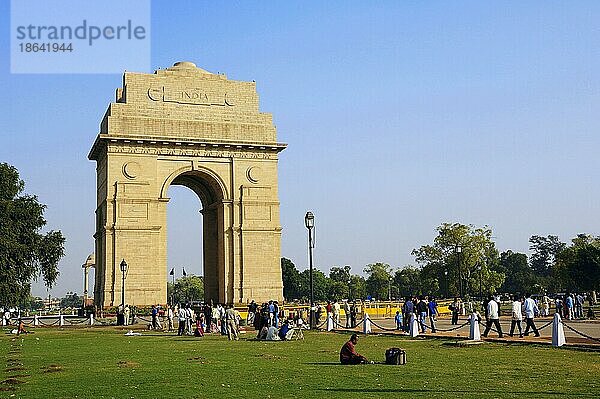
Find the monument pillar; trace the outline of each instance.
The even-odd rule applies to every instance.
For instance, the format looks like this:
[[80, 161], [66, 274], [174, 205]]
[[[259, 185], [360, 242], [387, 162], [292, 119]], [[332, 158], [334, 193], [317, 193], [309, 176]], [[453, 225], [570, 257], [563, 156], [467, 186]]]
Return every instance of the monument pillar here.
[[120, 304], [122, 279], [119, 263], [124, 258], [129, 266], [125, 281], [125, 302], [131, 305], [166, 304], [167, 260], [167, 236], [169, 227], [167, 218], [168, 190], [171, 185], [185, 186], [197, 195], [202, 205], [203, 225], [197, 230], [202, 231], [203, 259], [203, 274], [206, 299], [224, 303], [234, 303], [283, 298], [280, 258], [280, 227], [277, 173], [278, 153], [287, 146], [277, 142], [271, 115], [259, 112], [255, 83], [228, 80], [226, 76], [207, 72], [188, 62], [180, 62], [172, 67], [149, 74], [125, 72], [123, 79], [123, 87], [117, 90], [115, 102], [110, 104], [100, 126], [100, 131], [88, 157], [97, 163], [97, 197], [95, 245], [96, 269], [94, 291], [95, 303], [104, 308]]

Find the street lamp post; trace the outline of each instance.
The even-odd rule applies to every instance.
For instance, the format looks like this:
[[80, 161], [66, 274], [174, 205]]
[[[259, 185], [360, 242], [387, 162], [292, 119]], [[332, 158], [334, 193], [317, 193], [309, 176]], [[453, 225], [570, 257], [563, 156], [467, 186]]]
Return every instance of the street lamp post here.
[[449, 288], [448, 275], [448, 271], [446, 270], [444, 271], [445, 281], [445, 297], [448, 298], [449, 294]]
[[314, 302], [313, 279], [313, 249], [314, 247], [312, 231], [314, 227], [314, 214], [310, 211], [305, 214], [305, 225], [308, 231], [308, 238], [309, 260], [309, 278], [310, 300], [310, 315], [309, 323], [311, 330], [315, 328]]
[[171, 302], [171, 306], [175, 307], [175, 300], [174, 302], [175, 296], [175, 283], [174, 268], [173, 267], [169, 274], [172, 276], [172, 285]]
[[479, 289], [480, 298], [483, 302], [482, 289], [482, 265], [480, 264], [479, 263], [478, 268], [479, 273], [480, 291]]
[[389, 283], [388, 286], [388, 301], [391, 302], [391, 286], [392, 278], [389, 278], [388, 283]]
[[125, 260], [126, 259], [123, 259], [120, 264], [120, 269], [122, 272], [122, 300], [121, 304], [124, 309], [125, 303], [125, 282], [128, 266]]
[[461, 300], [463, 297], [463, 283], [462, 279], [461, 262], [461, 258], [462, 248], [459, 244], [456, 248], [458, 265], [458, 270], [459, 284], [460, 294]]
[[347, 282], [348, 284], [348, 301], [350, 301], [352, 296], [351, 286], [351, 282], [352, 282], [351, 278], [349, 277]]

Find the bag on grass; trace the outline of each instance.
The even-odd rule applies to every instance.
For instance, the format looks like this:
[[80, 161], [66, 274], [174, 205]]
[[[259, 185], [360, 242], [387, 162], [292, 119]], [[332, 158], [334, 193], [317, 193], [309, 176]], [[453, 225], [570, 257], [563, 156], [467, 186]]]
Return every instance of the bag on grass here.
[[393, 365], [400, 365], [405, 364], [406, 360], [405, 351], [399, 348], [393, 347], [395, 348], [390, 348], [386, 350], [385, 356], [385, 360], [386, 364]]

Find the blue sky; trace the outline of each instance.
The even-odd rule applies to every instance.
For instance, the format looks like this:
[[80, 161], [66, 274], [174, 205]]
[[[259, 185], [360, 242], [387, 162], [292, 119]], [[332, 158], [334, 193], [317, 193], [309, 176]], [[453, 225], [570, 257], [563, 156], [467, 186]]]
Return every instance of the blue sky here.
[[[315, 212], [317, 231], [316, 266], [327, 272], [332, 265], [351, 265], [356, 274], [368, 263], [380, 261], [399, 267], [414, 263], [410, 250], [431, 242], [438, 224], [454, 221], [492, 228], [499, 249], [527, 252], [529, 236], [555, 234], [566, 242], [578, 233], [600, 234], [600, 174], [598, 106], [600, 102], [600, 2], [560, 2], [398, 1], [380, 2], [248, 2], [152, 1], [151, 71], [186, 59], [209, 71], [226, 73], [231, 80], [256, 80], [263, 112], [273, 113], [279, 140], [290, 145], [280, 156], [280, 190], [283, 256], [291, 258], [301, 270], [307, 266], [306, 233], [302, 220], [307, 209]], [[121, 81], [120, 74], [10, 75], [8, 1], [0, 4], [0, 88], [0, 160], [17, 166], [28, 190], [47, 205], [48, 228], [61, 229], [67, 238], [66, 255], [60, 265], [61, 275], [52, 295], [82, 291], [81, 265], [93, 248], [95, 196], [95, 164], [86, 159], [101, 118]], [[169, 266], [202, 275], [200, 258], [198, 201], [189, 190], [174, 187], [169, 208]], [[36, 285], [35, 294], [45, 294], [45, 288]]]

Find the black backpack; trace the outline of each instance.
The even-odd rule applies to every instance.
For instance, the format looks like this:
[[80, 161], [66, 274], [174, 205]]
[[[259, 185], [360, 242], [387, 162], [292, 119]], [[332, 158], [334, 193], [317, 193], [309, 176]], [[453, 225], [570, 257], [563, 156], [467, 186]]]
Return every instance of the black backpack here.
[[395, 348], [390, 348], [386, 350], [385, 356], [385, 360], [386, 364], [393, 365], [402, 365], [406, 363], [406, 356], [405, 351], [399, 348], [393, 347]]

